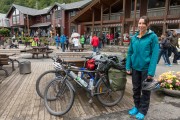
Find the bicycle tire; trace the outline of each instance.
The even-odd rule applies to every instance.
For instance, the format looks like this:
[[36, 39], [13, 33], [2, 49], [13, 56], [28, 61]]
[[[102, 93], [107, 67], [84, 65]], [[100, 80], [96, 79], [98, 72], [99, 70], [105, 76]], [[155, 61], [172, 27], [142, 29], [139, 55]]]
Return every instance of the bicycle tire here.
[[[55, 74], [58, 73], [59, 73], [59, 71], [53, 70], [50, 70], [46, 71], [40, 75], [36, 81], [36, 91], [38, 95], [42, 98], [44, 98], [44, 92], [45, 88], [49, 82], [50, 81], [56, 77]], [[53, 75], [50, 75], [51, 74]], [[47, 76], [49, 77], [46, 77]]]
[[[106, 87], [105, 83], [104, 82], [106, 82], [108, 81], [106, 80], [104, 80], [105, 81], [101, 80], [100, 80], [97, 86], [96, 92], [98, 93], [97, 96], [98, 101], [104, 105], [107, 106], [113, 106], [119, 103], [121, 99], [122, 99], [124, 94], [124, 90], [116, 91], [114, 91], [109, 87], [110, 88]], [[109, 98], [109, 101], [106, 100]], [[101, 78], [104, 79], [106, 78]], [[108, 83], [107, 85], [109, 86]], [[105, 97], [107, 96], [108, 98]]]
[[[47, 86], [44, 93], [44, 103], [46, 108], [49, 113], [56, 116], [60, 116], [66, 114], [71, 108], [74, 102], [74, 97], [75, 97], [73, 89], [72, 89], [70, 84], [72, 83], [66, 82], [65, 82], [64, 86], [60, 86], [61, 83], [62, 82], [56, 79], [55, 79], [51, 81]], [[49, 101], [47, 97], [47, 95], [49, 95], [50, 94], [56, 98], [52, 101]], [[63, 94], [60, 94], [59, 92], [60, 90], [64, 91]], [[54, 89], [55, 86], [53, 85], [57, 85], [58, 86]], [[71, 98], [69, 100], [69, 102], [67, 98]], [[70, 91], [65, 91], [68, 89]], [[52, 91], [51, 89], [52, 86]], [[58, 92], [57, 90], [58, 87]], [[67, 106], [66, 104], [67, 102]], [[64, 88], [66, 89], [63, 89]]]

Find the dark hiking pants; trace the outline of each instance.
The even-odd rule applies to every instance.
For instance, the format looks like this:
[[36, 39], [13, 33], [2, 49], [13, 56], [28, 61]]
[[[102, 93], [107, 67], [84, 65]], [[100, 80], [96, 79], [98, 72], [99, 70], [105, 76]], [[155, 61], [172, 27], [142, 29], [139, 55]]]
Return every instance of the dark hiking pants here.
[[138, 71], [133, 69], [132, 73], [132, 77], [133, 91], [134, 94], [133, 95], [134, 103], [136, 108], [138, 108], [139, 112], [145, 115], [146, 115], [149, 107], [150, 101], [150, 96], [151, 92], [149, 91], [147, 91], [141, 90], [141, 86], [143, 81], [147, 78], [147, 73], [148, 73], [147, 69], [146, 71]]

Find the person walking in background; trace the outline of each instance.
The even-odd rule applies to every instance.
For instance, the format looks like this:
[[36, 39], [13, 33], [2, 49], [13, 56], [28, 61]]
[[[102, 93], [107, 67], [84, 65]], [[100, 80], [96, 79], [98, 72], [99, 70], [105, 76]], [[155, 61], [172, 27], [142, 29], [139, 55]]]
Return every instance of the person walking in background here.
[[65, 43], [66, 46], [67, 51], [69, 47], [69, 38], [70, 37], [66, 36], [66, 43], [65, 41], [66, 45]]
[[105, 40], [105, 33], [102, 33], [102, 36], [101, 36], [103, 48], [104, 48]]
[[[80, 44], [79, 41], [78, 37], [74, 37], [72, 41], [74, 46], [74, 48], [78, 48]], [[75, 49], [75, 51], [76, 51], [76, 50]]]
[[106, 36], [106, 40], [108, 46], [110, 40], [110, 36], [107, 32]]
[[[172, 53], [173, 52], [174, 54], [173, 63], [176, 64], [177, 64], [178, 51], [177, 50], [176, 46], [178, 46], [179, 48], [178, 41], [178, 37], [176, 31], [173, 31], [171, 39], [170, 38], [171, 48], [170, 47]], [[170, 55], [168, 55], [170, 58], [171, 54], [171, 53], [167, 53]], [[171, 51], [169, 51], [169, 52], [170, 52]]]
[[95, 33], [94, 36], [92, 38], [91, 44], [93, 47], [93, 52], [97, 52], [97, 50], [99, 43], [99, 39], [96, 35]]
[[131, 115], [135, 115], [136, 119], [141, 120], [143, 120], [149, 108], [150, 100], [150, 96], [151, 92], [150, 91], [142, 90], [142, 82], [146, 79], [151, 80], [153, 77], [155, 73], [158, 58], [159, 50], [158, 38], [157, 36], [153, 31], [149, 29], [149, 18], [146, 16], [141, 16], [138, 23], [139, 32], [138, 32], [133, 36], [128, 49], [126, 65], [126, 71], [129, 75], [132, 68], [132, 77], [133, 93], [133, 97], [135, 106], [127, 112]]
[[32, 41], [31, 46], [34, 47], [38, 46], [36, 39], [35, 41], [35, 36]]
[[81, 35], [80, 42], [82, 48], [84, 48], [85, 39], [83, 35]]
[[56, 44], [56, 48], [59, 49], [59, 47], [60, 39], [59, 34], [57, 34], [54, 39], [55, 39]]
[[4, 39], [2, 35], [0, 35], [0, 49], [2, 45], [3, 50], [4, 48]]
[[171, 67], [172, 66], [169, 59], [168, 54], [168, 50], [169, 46], [166, 44], [168, 44], [168, 40], [165, 35], [161, 35], [160, 47], [160, 51], [158, 61], [157, 63], [159, 63], [159, 62], [161, 58], [161, 56], [162, 56], [166, 57], [164, 58], [164, 62], [166, 63], [168, 64], [166, 65]]
[[33, 40], [36, 42], [37, 46], [39, 46], [39, 37], [38, 36], [34, 36]]
[[63, 33], [60, 38], [60, 41], [62, 52], [65, 52], [65, 47], [66, 37]]

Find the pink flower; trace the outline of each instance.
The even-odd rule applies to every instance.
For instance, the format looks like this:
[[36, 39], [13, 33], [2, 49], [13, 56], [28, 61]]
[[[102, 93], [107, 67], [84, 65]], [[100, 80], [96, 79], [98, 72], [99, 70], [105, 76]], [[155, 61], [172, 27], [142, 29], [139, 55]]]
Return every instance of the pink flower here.
[[180, 86], [180, 82], [178, 82], [174, 85], [179, 86]]
[[171, 84], [173, 82], [171, 80], [167, 80], [167, 83]]

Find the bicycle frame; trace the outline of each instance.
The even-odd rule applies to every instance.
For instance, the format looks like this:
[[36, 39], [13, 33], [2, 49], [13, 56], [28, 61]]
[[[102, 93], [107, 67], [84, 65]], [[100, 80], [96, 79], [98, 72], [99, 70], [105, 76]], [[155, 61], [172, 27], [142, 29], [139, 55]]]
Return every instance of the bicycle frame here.
[[[98, 71], [90, 71], [84, 68], [74, 67], [76, 66], [72, 66], [66, 69], [64, 67], [63, 70], [66, 74], [62, 82], [62, 85], [66, 84], [66, 82], [72, 83], [68, 80], [67, 76], [68, 77], [69, 76], [71, 78], [83, 88], [87, 91], [86, 92], [90, 93], [92, 98], [94, 95], [105, 94], [103, 93], [96, 93], [95, 90], [100, 81], [103, 81], [103, 83], [107, 86], [105, 87], [109, 88], [108, 83], [109, 85], [109, 80], [107, 84], [105, 80], [104, 82], [104, 77], [105, 79], [106, 77], [105, 73], [101, 73]], [[86, 73], [90, 76], [89, 77], [94, 79], [93, 75], [91, 74], [94, 73], [98, 73], [96, 74], [100, 75], [100, 79], [97, 79], [99, 80], [95, 83], [94, 88], [93, 90], [88, 89], [88, 87], [84, 87], [76, 80], [72, 77], [70, 73], [72, 71], [78, 72], [82, 72], [81, 78], [82, 77], [83, 79], [83, 75]], [[77, 91], [75, 90], [73, 85], [71, 84], [70, 83], [72, 90], [73, 88], [74, 93], [75, 92]], [[75, 68], [76, 69], [71, 69], [71, 67]]]

